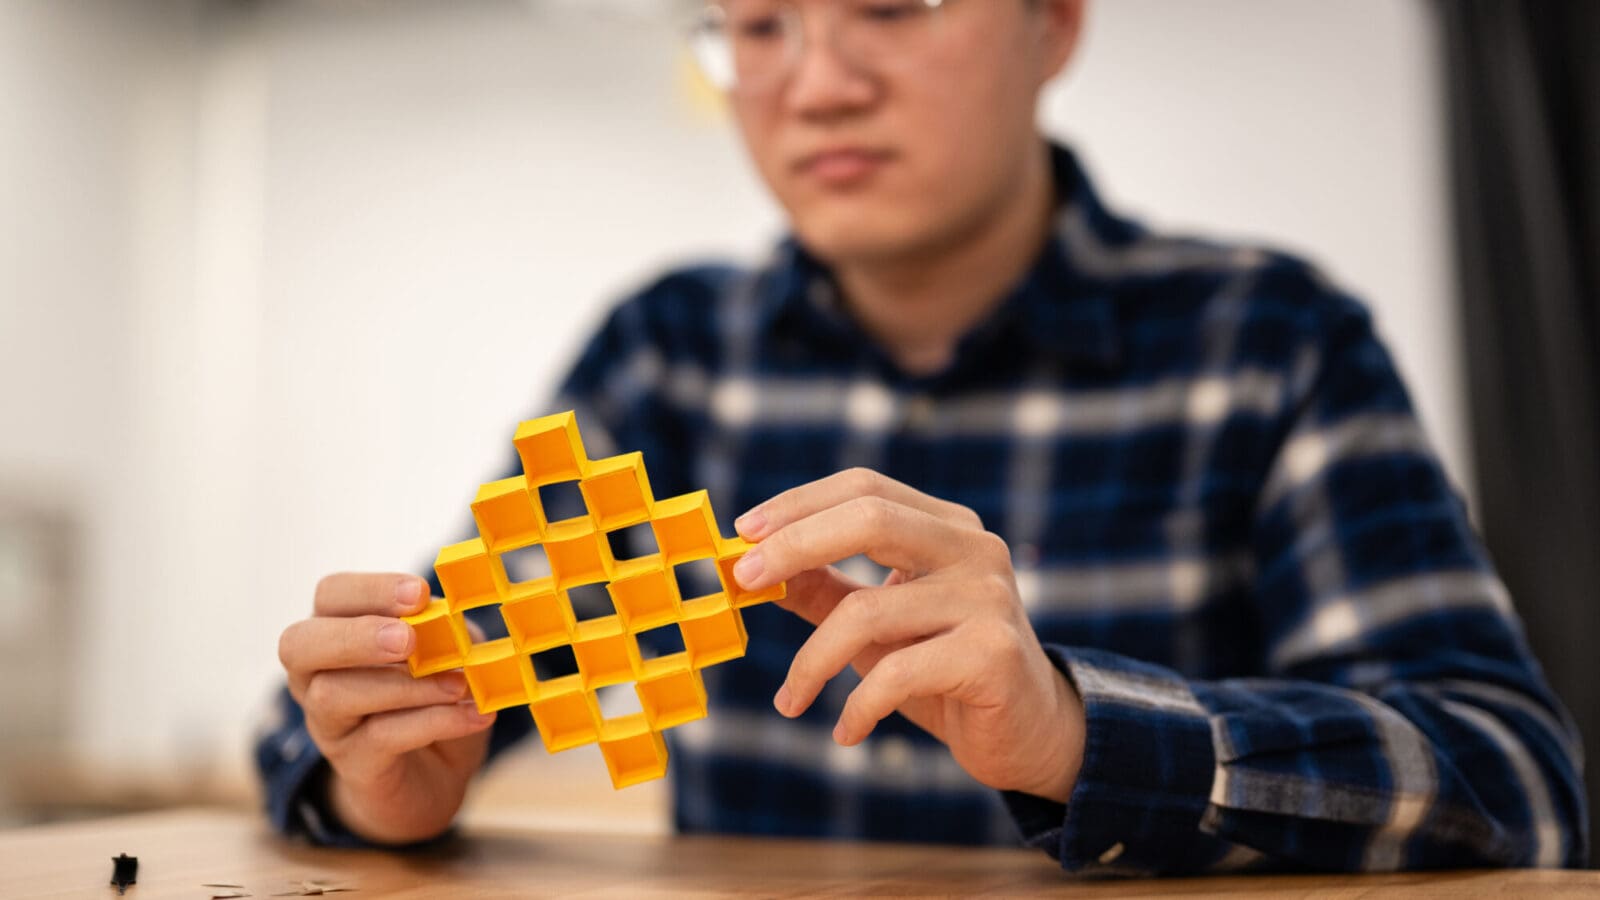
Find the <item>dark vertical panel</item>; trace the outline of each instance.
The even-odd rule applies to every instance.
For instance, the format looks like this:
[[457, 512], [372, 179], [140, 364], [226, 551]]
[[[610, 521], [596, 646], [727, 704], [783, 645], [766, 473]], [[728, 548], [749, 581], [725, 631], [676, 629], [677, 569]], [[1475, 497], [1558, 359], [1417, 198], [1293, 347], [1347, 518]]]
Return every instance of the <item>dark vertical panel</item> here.
[[[1600, 372], [1600, 9], [1593, 0], [1436, 0], [1446, 46], [1453, 194], [1483, 533], [1515, 598], [1550, 680], [1577, 718], [1593, 761], [1600, 742]], [[1590, 815], [1600, 808], [1600, 782], [1591, 769], [1588, 779]], [[1600, 846], [1591, 830], [1591, 861], [1600, 860]]]

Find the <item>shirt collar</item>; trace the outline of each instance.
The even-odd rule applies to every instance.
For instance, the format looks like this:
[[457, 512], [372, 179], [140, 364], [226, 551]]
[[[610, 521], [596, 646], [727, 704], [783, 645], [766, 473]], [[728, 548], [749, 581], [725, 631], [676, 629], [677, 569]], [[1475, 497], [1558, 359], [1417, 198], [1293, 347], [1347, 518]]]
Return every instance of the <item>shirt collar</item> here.
[[[1026, 340], [1047, 353], [1058, 354], [1072, 363], [1109, 369], [1120, 361], [1122, 345], [1114, 297], [1115, 283], [1083, 262], [1099, 248], [1125, 242], [1140, 233], [1140, 227], [1107, 211], [1072, 150], [1052, 143], [1049, 151], [1056, 196], [1055, 228], [1032, 267], [995, 310], [993, 314], [962, 340], [957, 357], [990, 340], [1005, 337]], [[799, 326], [833, 339], [846, 336], [865, 339], [845, 314], [827, 301], [834, 294], [828, 268], [791, 236], [780, 242], [766, 270], [767, 278], [757, 297], [757, 315], [762, 330]]]

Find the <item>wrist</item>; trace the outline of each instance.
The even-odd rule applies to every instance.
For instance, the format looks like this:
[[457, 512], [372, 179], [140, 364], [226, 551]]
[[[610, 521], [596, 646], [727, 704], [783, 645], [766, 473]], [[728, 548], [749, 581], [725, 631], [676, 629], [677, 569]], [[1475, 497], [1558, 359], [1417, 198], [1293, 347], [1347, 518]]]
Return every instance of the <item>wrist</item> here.
[[[371, 844], [399, 846], [428, 842], [444, 833], [453, 822], [453, 813], [439, 822], [417, 819], [414, 806], [399, 810], [382, 809], [367, 798], [375, 794], [362, 791], [330, 767], [323, 783], [322, 809], [331, 816], [337, 826]], [[394, 796], [393, 792], [377, 792], [377, 796]]]
[[1083, 702], [1076, 689], [1063, 673], [1052, 666], [1053, 714], [1047, 719], [1050, 739], [1040, 782], [1035, 789], [1026, 792], [1065, 805], [1073, 792], [1081, 770], [1085, 753], [1087, 720]]

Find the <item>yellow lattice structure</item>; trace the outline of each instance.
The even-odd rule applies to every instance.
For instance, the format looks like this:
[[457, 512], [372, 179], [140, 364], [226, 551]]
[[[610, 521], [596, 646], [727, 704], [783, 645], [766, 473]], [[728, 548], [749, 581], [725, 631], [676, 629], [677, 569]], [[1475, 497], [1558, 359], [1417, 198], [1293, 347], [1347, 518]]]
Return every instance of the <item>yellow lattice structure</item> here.
[[[653, 498], [640, 452], [591, 461], [584, 452], [574, 413], [567, 412], [521, 423], [513, 439], [525, 474], [483, 485], [471, 507], [480, 537], [441, 549], [434, 566], [445, 596], [407, 620], [418, 637], [409, 664], [413, 677], [461, 667], [480, 712], [528, 705], [544, 744], [551, 753], [598, 741], [615, 788], [664, 776], [668, 759], [661, 731], [707, 715], [707, 697], [700, 669], [744, 655], [748, 641], [740, 609], [785, 596], [783, 584], [755, 593], [740, 589], [730, 570], [750, 546], [741, 539], [721, 537], [705, 491], [658, 501]], [[548, 523], [537, 491], [541, 486], [577, 481], [587, 513], [571, 519]], [[706, 596], [682, 599], [672, 568], [684, 563], [714, 558], [722, 590]], [[641, 558], [614, 560], [607, 533], [648, 522], [659, 551]], [[542, 543], [551, 573], [531, 581], [511, 582], [501, 555]], [[568, 590], [604, 582], [615, 612], [600, 618], [577, 622]], [[509, 637], [474, 644], [465, 625], [464, 612], [498, 603]], [[604, 720], [597, 698], [598, 689], [632, 681], [643, 712]], [[643, 660], [637, 637], [641, 632], [674, 624], [681, 630], [684, 651]], [[541, 682], [532, 664], [532, 654], [570, 645], [578, 672]]]

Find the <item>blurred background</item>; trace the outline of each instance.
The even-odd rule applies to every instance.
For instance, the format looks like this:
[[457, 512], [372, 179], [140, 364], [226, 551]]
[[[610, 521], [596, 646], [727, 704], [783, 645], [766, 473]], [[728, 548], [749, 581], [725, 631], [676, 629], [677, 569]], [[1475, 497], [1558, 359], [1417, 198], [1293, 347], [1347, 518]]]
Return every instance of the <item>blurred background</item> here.
[[[777, 236], [781, 220], [747, 166], [717, 97], [696, 79], [681, 38], [692, 4], [662, 0], [7, 0], [0, 4], [0, 647], [0, 824], [184, 802], [254, 804], [248, 745], [278, 676], [277, 634], [308, 611], [315, 580], [336, 569], [420, 569], [462, 527], [474, 488], [503, 462], [516, 421], [533, 416], [608, 304], [664, 267], [694, 257], [752, 258]], [[1445, 463], [1476, 511], [1482, 510], [1481, 437], [1475, 435], [1452, 166], [1464, 112], [1452, 106], [1451, 65], [1464, 25], [1422, 0], [1117, 0], [1096, 5], [1083, 53], [1043, 104], [1046, 130], [1074, 144], [1112, 203], [1162, 226], [1272, 243], [1310, 256], [1372, 305]], [[578, 774], [573, 809], [617, 809], [620, 827], [665, 827], [659, 787], [613, 796], [592, 746], [553, 760]], [[509, 787], [478, 815], [513, 814], [519, 794]], [[1594, 603], [1571, 609], [1593, 629]]]

